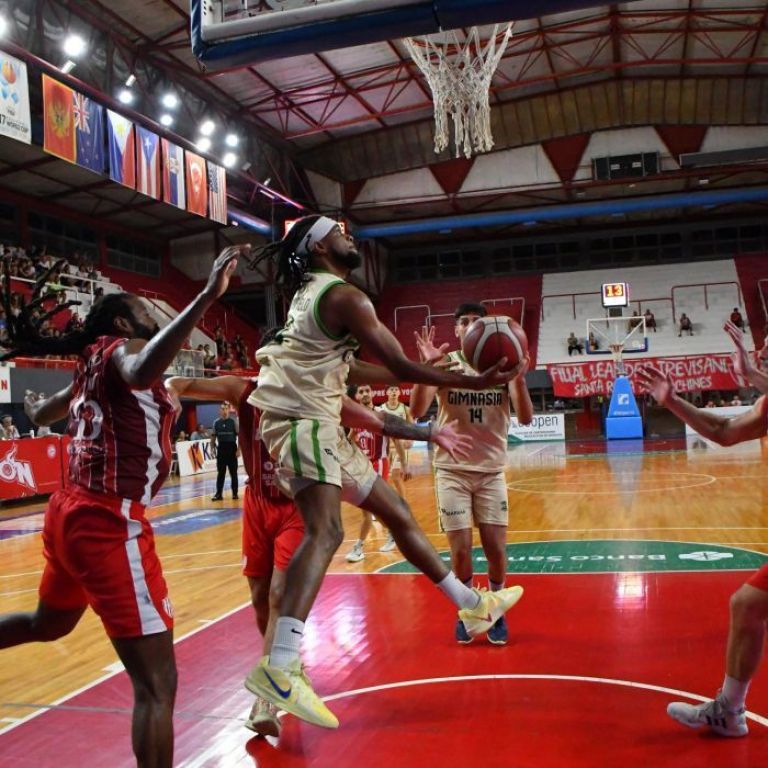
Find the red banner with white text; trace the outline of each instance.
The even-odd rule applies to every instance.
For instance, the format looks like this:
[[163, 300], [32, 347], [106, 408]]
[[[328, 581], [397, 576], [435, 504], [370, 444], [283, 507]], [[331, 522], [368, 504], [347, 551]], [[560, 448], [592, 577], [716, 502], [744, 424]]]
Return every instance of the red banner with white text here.
[[[728, 353], [674, 358], [641, 358], [634, 360], [628, 357], [624, 357], [624, 366], [636, 393], [637, 388], [632, 378], [636, 371], [649, 365], [661, 370], [670, 376], [678, 392], [685, 392], [705, 390], [734, 390], [739, 388], [734, 376], [731, 357]], [[561, 397], [586, 397], [591, 395], [610, 394], [616, 377], [613, 359], [603, 359], [593, 362], [570, 364], [555, 364], [546, 366], [553, 384], [554, 395]]]
[[70, 439], [57, 436], [36, 438], [26, 438], [15, 440], [0, 440], [0, 500], [8, 500], [44, 494], [51, 494], [63, 486], [63, 471], [67, 465], [66, 448]]

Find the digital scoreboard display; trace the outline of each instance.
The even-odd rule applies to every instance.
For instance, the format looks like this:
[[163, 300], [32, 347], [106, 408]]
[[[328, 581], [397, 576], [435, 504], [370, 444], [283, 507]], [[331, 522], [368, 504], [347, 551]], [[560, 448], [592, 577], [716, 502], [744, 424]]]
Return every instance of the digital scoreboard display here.
[[607, 283], [602, 285], [602, 303], [603, 307], [626, 307], [629, 303], [629, 287], [627, 283], [619, 282], [621, 283]]

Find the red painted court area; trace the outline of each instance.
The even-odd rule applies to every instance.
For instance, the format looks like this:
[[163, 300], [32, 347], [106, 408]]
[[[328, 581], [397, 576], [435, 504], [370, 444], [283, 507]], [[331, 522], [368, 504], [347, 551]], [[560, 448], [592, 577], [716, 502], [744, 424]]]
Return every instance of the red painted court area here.
[[[258, 657], [260, 644], [250, 608], [244, 608], [177, 643], [180, 682], [176, 722], [176, 765], [182, 768], [245, 766], [288, 768], [302, 766], [355, 767], [505, 765], [527, 768], [647, 766], [762, 768], [768, 764], [768, 731], [764, 722], [749, 721], [751, 732], [746, 739], [726, 741], [685, 729], [666, 717], [666, 703], [679, 697], [658, 687], [709, 697], [721, 683], [729, 596], [748, 576], [742, 572], [608, 574], [520, 577], [527, 592], [511, 615], [512, 642], [506, 647], [494, 647], [481, 638], [469, 646], [457, 646], [452, 639], [454, 613], [424, 577], [404, 575], [334, 575], [327, 578], [310, 625], [304, 655], [310, 675], [342, 722], [339, 731], [325, 731], [286, 717], [279, 746], [252, 738], [242, 724], [252, 699], [242, 686], [243, 677]], [[0, 737], [0, 765], [39, 768], [134, 766], [128, 738], [131, 698], [127, 677], [120, 673], [65, 701], [60, 709], [47, 711]], [[768, 676], [763, 672], [753, 684], [748, 703], [753, 714], [768, 716]]]

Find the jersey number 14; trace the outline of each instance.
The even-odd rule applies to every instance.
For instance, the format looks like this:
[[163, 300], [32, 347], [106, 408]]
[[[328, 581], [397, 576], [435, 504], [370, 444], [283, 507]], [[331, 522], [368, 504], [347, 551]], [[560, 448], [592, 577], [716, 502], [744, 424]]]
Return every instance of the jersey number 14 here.
[[482, 414], [483, 416], [482, 408], [469, 408], [470, 422], [473, 423], [482, 423], [483, 421]]

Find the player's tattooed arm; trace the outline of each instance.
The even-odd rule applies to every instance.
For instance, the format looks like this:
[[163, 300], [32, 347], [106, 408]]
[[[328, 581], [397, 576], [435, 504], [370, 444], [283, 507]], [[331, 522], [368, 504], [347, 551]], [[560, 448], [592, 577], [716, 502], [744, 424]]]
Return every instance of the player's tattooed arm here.
[[41, 401], [36, 393], [28, 389], [24, 401], [24, 410], [29, 419], [38, 426], [48, 426], [67, 417], [72, 396], [72, 383], [65, 388]]

